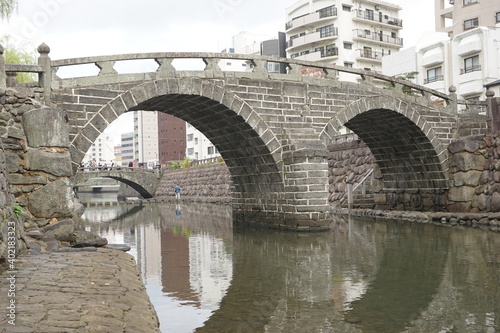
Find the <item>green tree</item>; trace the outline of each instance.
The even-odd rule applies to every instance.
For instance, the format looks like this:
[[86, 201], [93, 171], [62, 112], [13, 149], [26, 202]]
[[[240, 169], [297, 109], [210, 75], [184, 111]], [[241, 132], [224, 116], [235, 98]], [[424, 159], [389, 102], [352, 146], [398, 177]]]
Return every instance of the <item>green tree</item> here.
[[[414, 71], [412, 72], [404, 73], [400, 75], [393, 77], [399, 80], [407, 81], [411, 81], [415, 79], [418, 72]], [[405, 94], [412, 95], [419, 95], [418, 91], [415, 90], [407, 86], [403, 86], [402, 90]], [[387, 83], [386, 87], [390, 89], [394, 89], [393, 88], [392, 84], [388, 83]]]
[[[30, 53], [30, 51], [26, 51], [23, 49], [29, 49], [29, 47], [24, 47], [20, 49], [13, 47], [11, 41], [11, 37], [7, 35], [0, 38], [0, 44], [4, 46], [4, 51], [5, 63], [10, 64], [37, 64], [36, 52], [34, 48]], [[17, 79], [18, 83], [23, 83], [35, 81], [36, 79], [34, 74], [26, 73], [17, 73]]]
[[18, 0], [0, 0], [0, 19], [3, 20], [8, 20], [16, 9], [17, 9], [18, 4]]

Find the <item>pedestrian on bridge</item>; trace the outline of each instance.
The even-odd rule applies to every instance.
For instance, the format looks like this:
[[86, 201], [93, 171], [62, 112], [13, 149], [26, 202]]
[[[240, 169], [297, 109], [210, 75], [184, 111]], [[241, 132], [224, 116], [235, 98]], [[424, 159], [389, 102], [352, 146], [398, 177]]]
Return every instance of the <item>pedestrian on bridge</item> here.
[[175, 186], [174, 190], [175, 194], [175, 198], [178, 199], [180, 199], [181, 188], [179, 186]]

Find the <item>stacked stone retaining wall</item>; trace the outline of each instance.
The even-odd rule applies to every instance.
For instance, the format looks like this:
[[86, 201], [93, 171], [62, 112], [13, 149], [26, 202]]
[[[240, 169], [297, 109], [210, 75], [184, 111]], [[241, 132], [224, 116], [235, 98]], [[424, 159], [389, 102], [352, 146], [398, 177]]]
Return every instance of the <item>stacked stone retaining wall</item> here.
[[328, 148], [329, 153], [328, 157], [329, 169], [329, 203], [334, 207], [347, 206], [346, 199], [347, 185], [359, 183], [372, 169], [375, 173], [375, 179], [369, 192], [378, 193], [382, 190], [383, 183], [381, 179], [381, 175], [375, 162], [374, 157], [365, 143], [354, 134], [349, 134], [340, 136], [334, 138]]
[[450, 203], [447, 209], [451, 212], [468, 212], [472, 213], [493, 212], [500, 212], [500, 132], [495, 133], [487, 136], [479, 135], [466, 137], [454, 142], [448, 147], [451, 154], [451, 173], [452, 185], [449, 195], [449, 199]]
[[219, 164], [207, 165], [183, 169], [171, 170], [164, 172], [156, 195], [160, 197], [174, 197], [174, 187], [177, 185], [182, 188], [181, 195], [185, 196], [203, 198], [219, 198], [225, 200], [232, 197], [232, 185], [229, 170], [224, 162]]

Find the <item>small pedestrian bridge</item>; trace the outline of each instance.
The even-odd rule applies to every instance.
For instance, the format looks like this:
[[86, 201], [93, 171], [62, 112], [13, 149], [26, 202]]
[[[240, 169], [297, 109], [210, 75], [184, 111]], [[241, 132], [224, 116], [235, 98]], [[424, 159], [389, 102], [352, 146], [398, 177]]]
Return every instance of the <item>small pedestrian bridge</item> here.
[[[50, 60], [48, 45], [42, 44], [38, 49], [40, 56], [37, 66], [19, 65], [5, 65], [5, 72], [29, 71], [38, 73], [44, 104], [66, 111], [70, 126], [70, 152], [75, 172], [92, 144], [107, 127], [122, 114], [133, 111], [156, 111], [170, 114], [186, 121], [201, 131], [217, 148], [229, 168], [234, 186], [233, 203], [235, 220], [247, 224], [301, 230], [321, 230], [329, 225], [329, 181], [328, 146], [334, 138], [349, 129], [365, 142], [374, 156], [382, 175], [384, 193], [405, 203], [416, 199], [433, 203], [449, 189], [449, 158], [447, 148], [451, 141], [457, 138], [459, 118], [457, 98], [453, 87], [448, 94], [373, 72], [301, 60], [248, 55], [204, 53], [140, 53], [57, 60]], [[153, 194], [153, 186], [132, 178], [139, 174], [123, 170], [112, 170], [106, 175], [140, 187], [143, 193]], [[147, 60], [155, 65], [155, 69], [134, 73], [120, 71], [120, 64]], [[221, 62], [241, 62], [250, 70], [244, 72], [222, 71]], [[72, 68], [86, 68], [84, 76], [63, 78], [63, 72]], [[178, 64], [187, 59], [197, 61], [201, 68], [181, 70]], [[277, 63], [287, 68], [286, 74], [268, 72], [268, 65]], [[90, 176], [92, 172], [78, 172], [76, 177]], [[480, 126], [476, 120], [471, 126]]]
[[75, 186], [83, 185], [91, 179], [100, 178], [108, 178], [117, 180], [129, 186], [135, 190], [144, 198], [152, 198], [155, 194], [160, 182], [161, 174], [160, 170], [156, 169], [133, 168], [127, 167], [80, 167], [72, 178]]

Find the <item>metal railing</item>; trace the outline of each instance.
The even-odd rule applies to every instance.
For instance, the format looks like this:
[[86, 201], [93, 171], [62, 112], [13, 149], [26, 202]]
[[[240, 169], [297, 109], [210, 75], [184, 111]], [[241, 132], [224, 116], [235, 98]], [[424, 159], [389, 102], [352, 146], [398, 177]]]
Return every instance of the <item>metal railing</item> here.
[[354, 193], [359, 189], [361, 189], [361, 193], [362, 195], [366, 195], [366, 181], [370, 179], [370, 185], [373, 185], [374, 177], [374, 169], [372, 169], [356, 184], [347, 184], [347, 191], [344, 195], [340, 200], [340, 205], [344, 204], [347, 199], [348, 207], [350, 209], [352, 209], [354, 205]]
[[461, 75], [464, 74], [479, 71], [481, 71], [481, 65], [476, 65], [467, 67], [461, 69], [460, 72]]
[[391, 44], [399, 45], [403, 46], [403, 38], [398, 37], [394, 37], [374, 31], [375, 32], [359, 29], [355, 29], [355, 36], [359, 38], [367, 39], [375, 41], [378, 41]]
[[380, 15], [376, 16], [373, 12], [367, 12], [363, 10], [359, 10], [357, 9], [353, 11], [355, 16], [359, 18], [372, 21], [395, 26], [399, 27], [403, 27], [403, 23], [402, 19], [397, 18], [393, 17], [389, 17], [388, 15]]
[[424, 80], [424, 84], [427, 84], [439, 81], [443, 81], [444, 80], [444, 76], [442, 75], [436, 75], [436, 76], [425, 79]]

